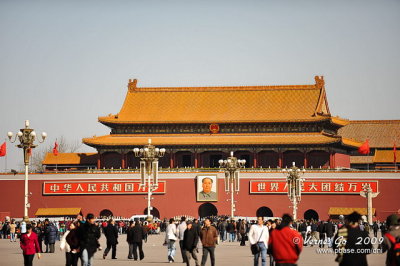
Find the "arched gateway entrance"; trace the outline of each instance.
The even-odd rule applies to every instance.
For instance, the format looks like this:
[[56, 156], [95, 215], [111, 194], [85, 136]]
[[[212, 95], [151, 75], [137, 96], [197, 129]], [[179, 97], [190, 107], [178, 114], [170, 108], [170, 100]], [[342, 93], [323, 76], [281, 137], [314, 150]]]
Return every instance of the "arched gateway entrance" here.
[[317, 221], [319, 220], [319, 216], [317, 212], [316, 211], [312, 209], [308, 209], [304, 214], [304, 219], [307, 220], [313, 220]]
[[[160, 213], [158, 209], [154, 207], [152, 207], [152, 211], [151, 209], [150, 214], [154, 217], [160, 218]], [[144, 211], [144, 215], [147, 215], [147, 207]]]
[[216, 207], [212, 204], [210, 203], [205, 203], [201, 205], [200, 204], [198, 211], [200, 218], [212, 216], [216, 216], [218, 215], [218, 211]]
[[113, 215], [113, 213], [108, 209], [104, 209], [100, 212], [99, 216], [102, 217], [112, 217]]
[[262, 207], [261, 207], [257, 210], [256, 215], [258, 217], [273, 217], [273, 213], [271, 209], [265, 206], [264, 206]]

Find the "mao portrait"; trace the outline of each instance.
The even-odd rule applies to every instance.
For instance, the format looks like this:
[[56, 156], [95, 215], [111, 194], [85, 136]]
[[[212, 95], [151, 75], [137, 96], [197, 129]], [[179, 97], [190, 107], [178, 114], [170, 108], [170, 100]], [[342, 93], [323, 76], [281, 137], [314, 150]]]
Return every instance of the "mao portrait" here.
[[216, 201], [218, 200], [217, 187], [217, 178], [218, 177], [210, 175], [212, 176], [206, 175], [208, 176], [197, 176], [197, 201]]

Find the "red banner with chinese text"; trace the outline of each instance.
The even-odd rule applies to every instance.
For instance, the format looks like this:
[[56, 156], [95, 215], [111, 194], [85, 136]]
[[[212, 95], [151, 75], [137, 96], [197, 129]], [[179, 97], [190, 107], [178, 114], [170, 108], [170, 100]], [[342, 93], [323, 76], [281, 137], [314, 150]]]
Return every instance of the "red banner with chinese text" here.
[[[77, 182], [44, 182], [43, 187], [43, 195], [73, 195], [80, 194], [91, 195], [95, 195], [102, 194], [100, 195], [119, 194], [147, 194], [148, 190], [147, 186], [143, 187], [140, 186], [140, 182], [136, 181], [91, 181], [81, 181]], [[166, 194], [166, 181], [159, 181], [158, 186], [153, 192], [153, 194]]]
[[[378, 192], [378, 181], [362, 181], [340, 180], [307, 180], [303, 182], [302, 193], [309, 194], [358, 194], [362, 191], [369, 187], [371, 188], [373, 192]], [[267, 181], [250, 181], [250, 194], [274, 193], [281, 194], [287, 194], [287, 182], [284, 180], [269, 180]]]

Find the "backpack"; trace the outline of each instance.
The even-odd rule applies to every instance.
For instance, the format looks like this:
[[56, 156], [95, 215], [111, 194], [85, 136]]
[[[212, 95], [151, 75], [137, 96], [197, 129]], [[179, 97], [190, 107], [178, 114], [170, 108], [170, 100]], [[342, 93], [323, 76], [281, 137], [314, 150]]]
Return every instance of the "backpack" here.
[[400, 265], [400, 238], [398, 237], [397, 239], [389, 233], [386, 233], [385, 235], [392, 244], [392, 247], [390, 251], [391, 255], [389, 258], [390, 262], [394, 265]]

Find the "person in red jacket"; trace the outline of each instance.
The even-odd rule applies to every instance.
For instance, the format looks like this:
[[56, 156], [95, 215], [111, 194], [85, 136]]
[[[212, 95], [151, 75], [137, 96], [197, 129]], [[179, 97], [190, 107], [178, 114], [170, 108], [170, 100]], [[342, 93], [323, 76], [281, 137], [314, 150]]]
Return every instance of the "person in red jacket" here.
[[37, 235], [35, 232], [32, 232], [32, 225], [27, 223], [26, 228], [26, 234], [21, 234], [20, 246], [23, 251], [24, 263], [25, 266], [32, 266], [35, 253], [37, 253], [38, 258], [39, 260], [41, 256], [40, 252], [40, 248]]
[[276, 227], [276, 229], [271, 232], [269, 240], [269, 247], [272, 251], [272, 253], [276, 266], [283, 265], [288, 266], [292, 265], [295, 266], [303, 247], [303, 240], [301, 234], [297, 231], [291, 227], [293, 220], [291, 216], [285, 213], [282, 217], [282, 221], [280, 225]]

